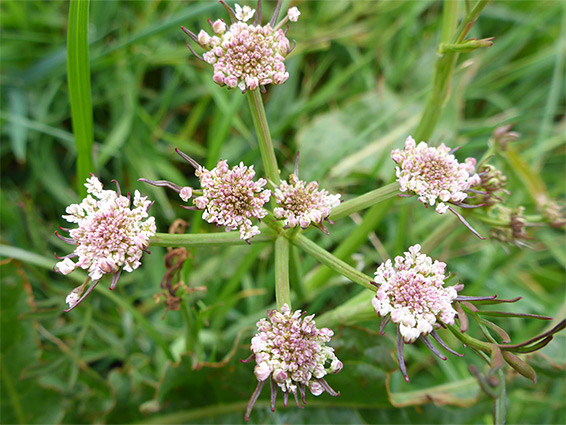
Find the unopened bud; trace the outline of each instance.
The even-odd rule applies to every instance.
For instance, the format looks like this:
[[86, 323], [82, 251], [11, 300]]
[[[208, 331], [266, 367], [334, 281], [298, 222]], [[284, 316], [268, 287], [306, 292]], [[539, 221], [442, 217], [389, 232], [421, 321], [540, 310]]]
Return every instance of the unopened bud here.
[[514, 124], [507, 124], [509, 125], [498, 126], [494, 131], [492, 135], [491, 141], [495, 142], [500, 150], [505, 151], [508, 143], [514, 141], [518, 140], [520, 137], [520, 133], [512, 131], [511, 130]]
[[226, 23], [220, 19], [218, 19], [213, 23], [211, 24], [212, 30], [213, 30], [215, 34], [220, 35], [224, 34], [225, 30], [226, 32], [227, 27]]

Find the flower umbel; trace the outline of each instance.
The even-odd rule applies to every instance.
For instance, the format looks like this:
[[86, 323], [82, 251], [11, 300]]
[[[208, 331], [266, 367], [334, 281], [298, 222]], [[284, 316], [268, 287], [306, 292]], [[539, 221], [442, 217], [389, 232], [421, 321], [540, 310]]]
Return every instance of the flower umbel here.
[[467, 191], [473, 186], [480, 184], [481, 180], [480, 176], [475, 173], [476, 160], [472, 158], [467, 158], [464, 163], [459, 163], [453, 154], [453, 150], [442, 144], [438, 147], [429, 147], [426, 142], [421, 142], [417, 145], [414, 139], [410, 136], [406, 139], [404, 150], [394, 149], [391, 154], [391, 158], [397, 163], [396, 173], [401, 192], [411, 192], [418, 195], [418, 200], [428, 206], [436, 205], [436, 212], [443, 214], [450, 209], [474, 233], [481, 238], [457, 212], [450, 207], [447, 203], [457, 206], [468, 208], [475, 208], [483, 205], [470, 205], [462, 203], [468, 196]]
[[[69, 230], [70, 237], [57, 236], [66, 242], [77, 246], [73, 253], [63, 258], [54, 268], [62, 274], [69, 274], [77, 268], [88, 270], [89, 277], [85, 283], [72, 291], [67, 297], [66, 301], [69, 305], [68, 312], [78, 305], [94, 288], [103, 275], [111, 273], [113, 277], [110, 289], [114, 289], [123, 268], [130, 273], [141, 265], [140, 259], [149, 246], [149, 238], [156, 233], [155, 219], [147, 214], [152, 202], [135, 190], [132, 208], [130, 197], [122, 196], [118, 185], [118, 192], [104, 189], [97, 177], [91, 175], [86, 184], [89, 195], [79, 204], [72, 204], [66, 208], [67, 215], [62, 216], [69, 222], [78, 224], [78, 228]], [[83, 295], [84, 288], [91, 278], [92, 283]], [[70, 260], [78, 256], [78, 262]]]
[[314, 315], [307, 316], [299, 310], [292, 312], [286, 303], [280, 311], [272, 310], [267, 312], [268, 319], [262, 319], [257, 323], [258, 333], [252, 338], [251, 345], [252, 354], [245, 362], [255, 359], [256, 365], [254, 371], [255, 375], [259, 382], [257, 387], [249, 401], [245, 416], [247, 421], [265, 383], [269, 378], [271, 390], [271, 410], [275, 411], [275, 404], [278, 386], [282, 391], [286, 407], [290, 392], [292, 393], [298, 406], [302, 408], [299, 402], [297, 389], [300, 393], [302, 401], [305, 405], [305, 388], [308, 388], [313, 395], [317, 396], [326, 391], [332, 396], [340, 395], [330, 387], [323, 377], [330, 373], [338, 373], [343, 366], [334, 353], [334, 349], [325, 345], [333, 335], [333, 331], [327, 328], [318, 329], [313, 319]]
[[325, 189], [320, 190], [316, 181], [308, 183], [299, 179], [297, 174], [291, 174], [289, 178], [289, 182], [282, 181], [279, 187], [275, 189], [274, 194], [278, 207], [274, 209], [274, 217], [284, 220], [283, 225], [289, 227], [295, 227], [299, 226], [304, 229], [308, 227], [311, 223], [323, 231], [328, 234], [328, 231], [322, 222], [329, 217], [332, 208], [340, 205], [340, 194], [331, 195]]
[[[223, 20], [209, 21], [213, 32], [212, 36], [202, 29], [197, 35], [182, 27], [183, 31], [195, 42], [207, 51], [201, 57], [195, 53], [187, 42], [188, 49], [200, 59], [213, 66], [213, 81], [219, 85], [233, 88], [238, 87], [243, 91], [261, 88], [268, 84], [283, 84], [289, 77], [284, 64], [285, 57], [293, 50], [282, 27], [287, 21], [297, 21], [300, 13], [296, 7], [291, 8], [279, 24], [275, 25], [281, 5], [279, 1], [274, 15], [270, 22], [262, 27], [261, 22], [261, 3], [258, 3], [258, 11], [247, 6], [241, 6], [235, 3], [235, 11], [222, 1], [229, 14], [232, 22], [229, 27]], [[253, 23], [247, 23], [255, 15]]]
[[[255, 173], [253, 166], [247, 167], [242, 163], [230, 169], [225, 159], [218, 161], [217, 166], [211, 170], [207, 170], [187, 155], [176, 149], [178, 154], [195, 168], [195, 175], [199, 178], [202, 189], [202, 195], [193, 198], [194, 207], [184, 207], [188, 209], [197, 209], [204, 210], [203, 219], [210, 223], [214, 223], [218, 226], [224, 226], [227, 232], [239, 228], [241, 239], [247, 241], [260, 232], [259, 228], [252, 223], [251, 219], [256, 218], [260, 220], [267, 215], [267, 210], [263, 208], [264, 204], [270, 200], [271, 191], [263, 187], [268, 183], [263, 177], [254, 182]], [[177, 192], [182, 200], [186, 202], [197, 194], [192, 188], [180, 186], [168, 181], [152, 181], [145, 179], [138, 180], [157, 186], [169, 187]]]
[[432, 259], [426, 255], [421, 253], [421, 246], [417, 244], [409, 248], [404, 257], [396, 256], [394, 264], [390, 259], [380, 265], [375, 274], [375, 282], [378, 288], [376, 295], [371, 301], [377, 314], [383, 318], [381, 332], [389, 321], [398, 324], [398, 351], [400, 368], [408, 382], [403, 357], [403, 343], [412, 343], [420, 339], [436, 354], [444, 360], [447, 359], [438, 353], [427, 338], [430, 333], [441, 345], [445, 346], [434, 329], [440, 326], [439, 322], [453, 325], [457, 312], [451, 305], [462, 285], [444, 287], [444, 281], [448, 278], [445, 274], [446, 264]]
[[203, 218], [210, 223], [215, 223], [220, 226], [225, 226], [227, 231], [239, 229], [241, 239], [247, 240], [260, 233], [257, 226], [252, 225], [251, 218], [262, 219], [268, 212], [262, 207], [270, 199], [271, 191], [263, 188], [267, 182], [263, 177], [253, 182], [255, 174], [253, 166], [248, 167], [241, 163], [230, 170], [226, 161], [220, 160], [216, 167], [209, 171], [204, 168], [197, 169], [195, 173], [200, 180], [203, 191], [203, 195], [193, 200], [198, 209], [204, 209]]

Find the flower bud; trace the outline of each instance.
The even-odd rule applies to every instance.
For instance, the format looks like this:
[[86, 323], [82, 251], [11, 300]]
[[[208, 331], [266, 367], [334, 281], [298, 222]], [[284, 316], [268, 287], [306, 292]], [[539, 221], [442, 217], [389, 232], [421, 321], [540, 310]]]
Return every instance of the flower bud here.
[[288, 14], [287, 14], [289, 21], [293, 22], [297, 22], [300, 15], [301, 14], [297, 7], [293, 7], [288, 10]]
[[227, 27], [226, 23], [222, 20], [220, 19], [218, 19], [212, 23], [212, 30], [213, 30], [215, 34], [220, 35], [224, 34], [227, 28]]
[[57, 263], [55, 267], [58, 271], [64, 275], [70, 274], [70, 273], [76, 269], [77, 265], [69, 258], [66, 258], [62, 261]]

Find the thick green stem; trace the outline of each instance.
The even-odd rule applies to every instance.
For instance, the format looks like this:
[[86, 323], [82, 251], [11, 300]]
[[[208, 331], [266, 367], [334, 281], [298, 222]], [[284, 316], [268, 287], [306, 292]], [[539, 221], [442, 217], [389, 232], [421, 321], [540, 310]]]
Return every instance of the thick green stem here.
[[253, 121], [257, 136], [260, 151], [265, 172], [266, 175], [273, 184], [279, 185], [280, 181], [279, 172], [269, 129], [261, 96], [260, 91], [256, 89], [247, 91], [247, 94]]
[[275, 240], [275, 276], [276, 284], [275, 288], [277, 309], [281, 310], [282, 305], [286, 304], [291, 308], [290, 286], [289, 277], [289, 251], [290, 247], [289, 240], [282, 235]]
[[389, 199], [395, 196], [399, 193], [399, 184], [395, 182], [342, 203], [338, 207], [333, 208], [329, 218], [333, 220], [336, 220]]
[[441, 43], [449, 43], [454, 32], [457, 26], [459, 6], [460, 1], [448, 0], [443, 1], [442, 31], [441, 36]]
[[[338, 246], [332, 254], [340, 260], [345, 260], [351, 256], [362, 245], [368, 241], [368, 234], [376, 228], [382, 220], [388, 210], [387, 205], [391, 204], [391, 200], [385, 204], [375, 205], [368, 210], [364, 216], [362, 221]], [[316, 290], [324, 286], [327, 281], [332, 277], [332, 270], [325, 267], [320, 267], [309, 279], [305, 285], [308, 291], [307, 296], [309, 298], [316, 294]]]
[[377, 290], [370, 282], [374, 281], [372, 278], [357, 270], [319, 246], [302, 234], [297, 234], [294, 238], [290, 239], [293, 244], [302, 249], [336, 272], [351, 280], [353, 282], [373, 291]]
[[[247, 242], [240, 238], [239, 232], [228, 232], [224, 233], [179, 234], [158, 233], [149, 239], [152, 246], [177, 247], [206, 247], [232, 245], [247, 245]], [[251, 238], [251, 243], [272, 242], [277, 237], [271, 229], [263, 228], [260, 234]]]
[[[432, 89], [419, 124], [414, 134], [414, 138], [418, 142], [429, 139], [440, 117], [445, 102], [448, 96], [455, 65], [459, 54], [455, 52], [446, 52], [436, 62]], [[450, 41], [453, 43], [461, 42], [489, 0], [479, 0], [473, 8], [462, 21], [452, 37]], [[450, 15], [442, 20], [447, 26], [454, 22], [454, 14], [457, 13], [457, 9], [451, 6], [452, 0], [445, 1], [445, 8], [444, 13]], [[445, 28], [443, 28], [443, 37], [447, 37]]]

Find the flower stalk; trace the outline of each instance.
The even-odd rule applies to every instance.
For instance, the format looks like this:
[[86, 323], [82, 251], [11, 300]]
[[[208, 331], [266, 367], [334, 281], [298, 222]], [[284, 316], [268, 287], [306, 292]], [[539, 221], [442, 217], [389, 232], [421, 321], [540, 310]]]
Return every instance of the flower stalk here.
[[[193, 247], [207, 247], [231, 245], [247, 245], [246, 241], [241, 239], [238, 233], [231, 232], [229, 233], [212, 233], [190, 234], [183, 234], [157, 233], [149, 239], [152, 246], [173, 247], [182, 247], [186, 248]], [[253, 243], [267, 242], [271, 242], [275, 240], [276, 236], [274, 231], [268, 228], [262, 228], [261, 234], [254, 236]]]
[[341, 203], [338, 207], [333, 208], [329, 218], [333, 220], [339, 219], [377, 204], [395, 196], [399, 193], [399, 182], [395, 182], [369, 192], [365, 194]]
[[291, 240], [292, 243], [300, 248], [307, 253], [311, 255], [324, 264], [336, 272], [367, 289], [376, 290], [374, 286], [370, 283], [373, 279], [338, 258], [329, 252], [322, 248], [302, 234], [299, 234]]
[[289, 276], [289, 251], [290, 247], [289, 240], [282, 235], [275, 240], [275, 289], [277, 309], [280, 310], [286, 303], [291, 309], [290, 283]]
[[280, 181], [279, 171], [267, 120], [260, 91], [256, 90], [248, 90], [247, 95], [253, 122], [256, 132], [259, 147], [266, 175], [271, 182], [276, 185], [279, 185]]

